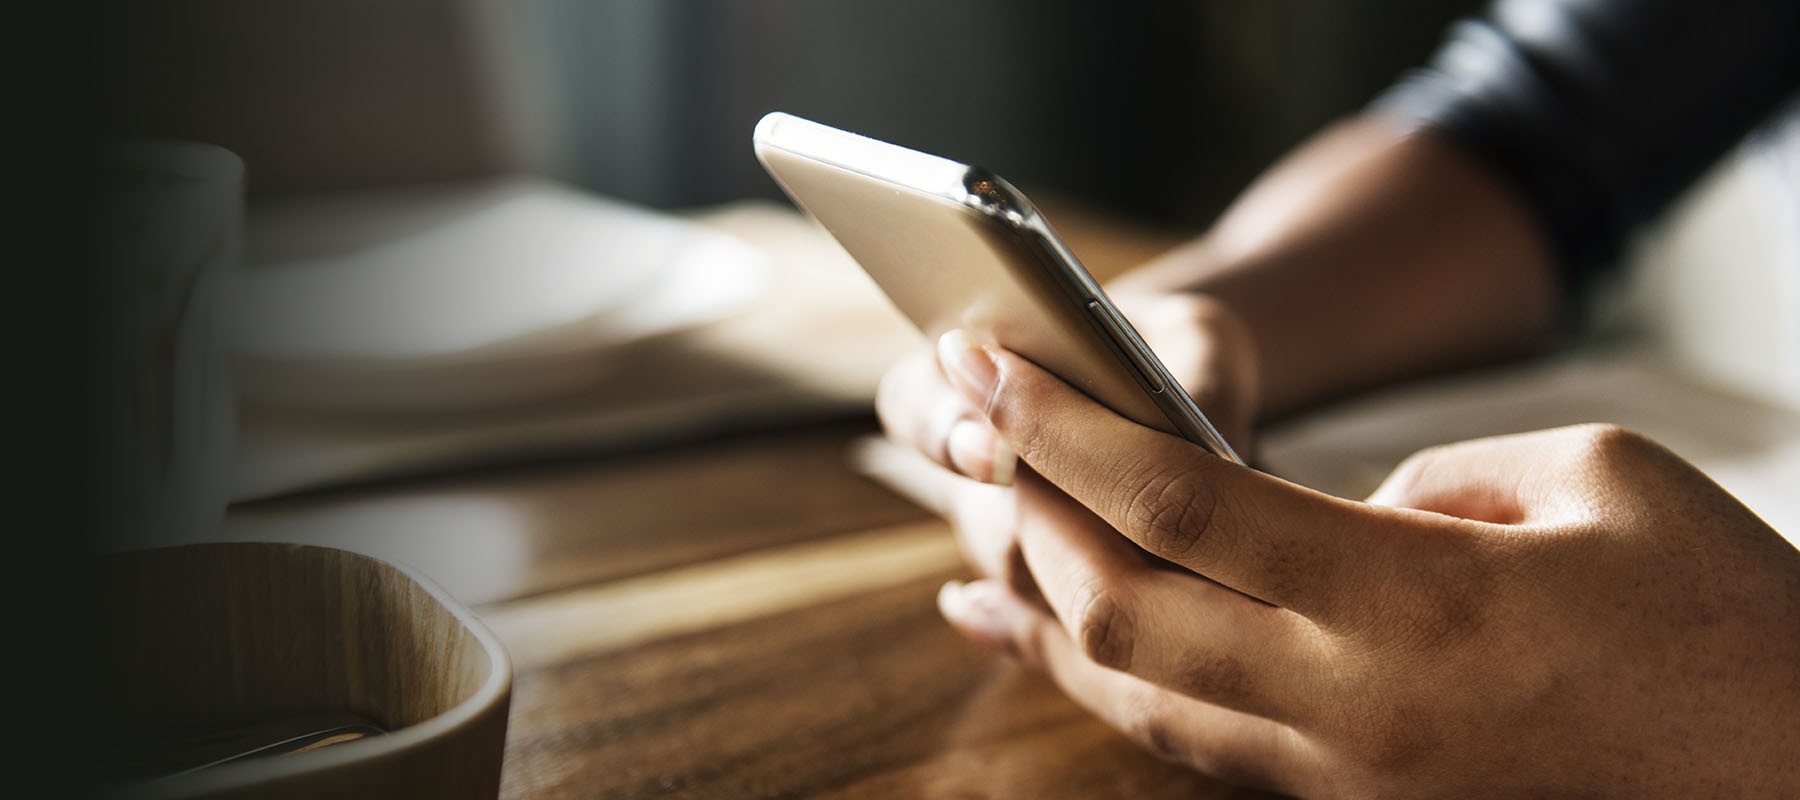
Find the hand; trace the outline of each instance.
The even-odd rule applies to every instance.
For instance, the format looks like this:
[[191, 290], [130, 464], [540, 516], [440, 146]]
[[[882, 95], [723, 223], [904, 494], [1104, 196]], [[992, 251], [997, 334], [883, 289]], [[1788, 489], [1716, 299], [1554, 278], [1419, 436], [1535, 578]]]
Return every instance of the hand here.
[[963, 532], [976, 549], [1012, 536], [1044, 597], [1041, 608], [992, 580], [945, 587], [939, 603], [957, 628], [1044, 668], [1072, 697], [1158, 752], [1223, 778], [1309, 796], [1561, 796], [1595, 794], [1800, 796], [1800, 552], [1692, 467], [1644, 438], [1612, 427], [1588, 426], [1464, 443], [1425, 451], [1403, 464], [1367, 504], [1337, 499], [1219, 460], [1191, 444], [1123, 420], [1024, 359], [995, 348], [964, 348], [943, 354], [949, 381], [1027, 463], [1010, 498], [950, 477], [933, 478], [928, 494], [963, 527], [1009, 525], [1009, 532]]
[[[865, 459], [864, 468], [924, 504], [958, 520], [959, 542], [968, 560], [982, 575], [1002, 581], [1022, 597], [1037, 597], [1013, 536], [1013, 493], [1008, 489], [1015, 474], [1016, 457], [1008, 444], [966, 400], [947, 383], [933, 352], [924, 349], [901, 360], [882, 377], [876, 406], [888, 438], [923, 455], [950, 471], [939, 474], [888, 455]], [[1244, 325], [1223, 305], [1201, 294], [1128, 291], [1113, 293], [1113, 300], [1225, 438], [1243, 455], [1250, 455], [1250, 430], [1256, 414], [1258, 374], [1254, 349]], [[951, 481], [952, 472], [973, 480]]]
[[[1255, 355], [1246, 329], [1231, 311], [1202, 294], [1126, 293], [1112, 299], [1213, 423], [1239, 452], [1248, 452], [1251, 425], [1256, 414], [1258, 378]], [[921, 350], [897, 362], [883, 377], [877, 394], [876, 408], [889, 438], [915, 449], [941, 465], [978, 481], [1003, 485], [1010, 483], [1016, 458], [1004, 440], [996, 436], [981, 414], [947, 384], [931, 350]]]

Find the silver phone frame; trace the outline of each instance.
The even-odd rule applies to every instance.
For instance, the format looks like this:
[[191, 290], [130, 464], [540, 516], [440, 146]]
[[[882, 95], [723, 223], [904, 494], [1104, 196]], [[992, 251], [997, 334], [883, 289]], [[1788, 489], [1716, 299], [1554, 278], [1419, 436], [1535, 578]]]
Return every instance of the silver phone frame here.
[[[1055, 234], [1039, 210], [1019, 190], [991, 171], [845, 131], [781, 112], [770, 112], [759, 121], [752, 139], [761, 161], [763, 148], [776, 148], [791, 156], [808, 159], [912, 192], [950, 201], [989, 221], [1027, 256], [1076, 309], [1098, 309], [1098, 313], [1080, 314], [1112, 349], [1114, 356], [1182, 437], [1216, 455], [1237, 464], [1245, 464], [1064, 242]], [[810, 141], [799, 143], [776, 136], [779, 130], [802, 130]], [[804, 209], [806, 204], [795, 196], [794, 201]]]

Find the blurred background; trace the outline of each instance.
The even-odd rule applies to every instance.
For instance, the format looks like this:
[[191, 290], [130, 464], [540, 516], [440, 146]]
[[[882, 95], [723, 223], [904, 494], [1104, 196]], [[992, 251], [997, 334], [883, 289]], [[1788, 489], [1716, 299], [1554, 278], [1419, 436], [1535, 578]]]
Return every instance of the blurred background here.
[[151, 5], [119, 4], [109, 16], [115, 124], [122, 133], [218, 143], [246, 159], [253, 195], [449, 180], [522, 169], [630, 201], [671, 209], [777, 194], [746, 146], [755, 119], [779, 109], [992, 168], [1030, 191], [1052, 191], [1149, 219], [1199, 226], [1267, 163], [1320, 125], [1357, 107], [1434, 48], [1447, 21], [1478, 7], [1468, 0], [1214, 2], [1106, 4], [929, 0], [898, 4], [839, 3], [828, 0], [560, 0], [512, 3], [447, 0], [250, 5], [219, 0], [182, 0]]
[[[934, 0], [886, 5], [809, 0], [404, 0], [250, 4], [220, 0], [113, 5], [100, 15], [103, 130], [115, 140], [201, 142], [229, 151], [188, 205], [232, 209], [195, 222], [189, 274], [158, 283], [141, 319], [164, 317], [167, 341], [216, 342], [216, 353], [138, 371], [213, 375], [211, 401], [167, 404], [196, 410], [163, 439], [209, 438], [215, 487], [190, 494], [238, 500], [555, 452], [598, 452], [828, 417], [865, 415], [880, 371], [917, 338], [825, 236], [794, 213], [751, 155], [750, 132], [759, 116], [776, 109], [997, 170], [1038, 200], [1096, 275], [1112, 274], [1198, 233], [1264, 167], [1323, 125], [1356, 110], [1435, 49], [1449, 21], [1480, 10], [1472, 0], [1374, 0], [1096, 4]], [[1793, 181], [1759, 178], [1798, 164], [1791, 135], [1751, 142], [1634, 248], [1633, 284], [1602, 294], [1597, 326], [1654, 345], [1663, 361], [1766, 403], [1800, 404], [1800, 303]], [[167, 394], [168, 385], [140, 381], [137, 393]]]
[[[1098, 275], [1118, 271], [1196, 233], [1258, 170], [1320, 126], [1357, 108], [1434, 48], [1447, 21], [1475, 7], [1467, 1], [1128, 4], [1120, 7], [1028, 2], [851, 4], [813, 0], [611, 0], [322, 2], [272, 5], [183, 0], [152, 5], [117, 4], [102, 14], [105, 132], [116, 141], [207, 143], [242, 160], [183, 171], [187, 199], [148, 199], [148, 206], [220, 210], [186, 212], [188, 246], [136, 262], [188, 264], [182, 276], [107, 281], [113, 287], [152, 285], [158, 298], [116, 301], [113, 319], [159, 320], [170, 342], [221, 339], [220, 353], [136, 372], [233, 375], [211, 398], [164, 399], [174, 380], [132, 390], [192, 418], [142, 440], [235, 441], [229, 486], [174, 493], [239, 499], [558, 450], [606, 449], [834, 415], [864, 414], [878, 374], [915, 336], [829, 241], [794, 214], [752, 156], [748, 137], [758, 117], [777, 109], [994, 169], [1059, 211], [1052, 216], [1073, 239]], [[171, 175], [144, 177], [141, 157], [124, 170], [140, 185], [173, 186]], [[123, 229], [154, 228], [157, 215], [139, 210]], [[121, 353], [146, 339], [115, 324]]]

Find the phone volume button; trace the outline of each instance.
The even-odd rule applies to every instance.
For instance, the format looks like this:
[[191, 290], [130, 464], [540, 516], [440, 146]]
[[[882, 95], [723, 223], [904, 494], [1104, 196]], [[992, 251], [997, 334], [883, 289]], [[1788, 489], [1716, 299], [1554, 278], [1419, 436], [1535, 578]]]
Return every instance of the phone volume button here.
[[1087, 310], [1110, 336], [1115, 346], [1121, 349], [1134, 366], [1138, 376], [1144, 383], [1147, 390], [1152, 393], [1161, 393], [1165, 387], [1157, 372], [1130, 343], [1133, 338], [1127, 334], [1126, 323], [1116, 312], [1096, 300], [1087, 302]]

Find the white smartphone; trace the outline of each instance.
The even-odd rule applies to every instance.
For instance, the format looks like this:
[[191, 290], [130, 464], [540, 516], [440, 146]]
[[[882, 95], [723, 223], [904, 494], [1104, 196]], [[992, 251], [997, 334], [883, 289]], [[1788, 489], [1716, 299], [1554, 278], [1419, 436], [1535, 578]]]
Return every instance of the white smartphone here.
[[1130, 420], [1188, 439], [1224, 459], [1243, 463], [1029, 201], [1004, 180], [986, 170], [857, 135], [777, 111], [762, 118], [754, 132], [755, 155], [788, 195], [831, 233], [909, 319], [931, 340], [960, 327], [976, 340], [996, 344], [1028, 358]]

